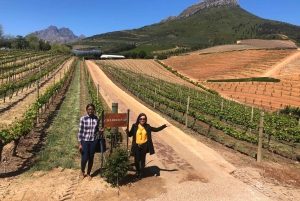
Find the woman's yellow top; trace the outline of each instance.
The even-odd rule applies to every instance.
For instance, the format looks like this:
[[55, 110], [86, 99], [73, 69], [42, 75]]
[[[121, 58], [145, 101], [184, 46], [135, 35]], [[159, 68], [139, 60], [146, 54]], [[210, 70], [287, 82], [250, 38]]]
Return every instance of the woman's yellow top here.
[[146, 142], [147, 142], [147, 133], [144, 127], [139, 124], [138, 127], [136, 134], [136, 143], [138, 144], [142, 144]]

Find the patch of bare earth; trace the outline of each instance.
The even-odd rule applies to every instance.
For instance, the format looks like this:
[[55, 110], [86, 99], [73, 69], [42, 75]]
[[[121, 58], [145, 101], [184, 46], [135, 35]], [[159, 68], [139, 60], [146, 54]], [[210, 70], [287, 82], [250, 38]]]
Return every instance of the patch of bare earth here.
[[[299, 86], [299, 67], [300, 55], [299, 50], [246, 50], [236, 51], [223, 52], [217, 52], [208, 54], [192, 53], [188, 55], [172, 57], [163, 61], [167, 65], [185, 76], [210, 88], [215, 90], [223, 96], [238, 102], [249, 105], [253, 105], [258, 108], [270, 111], [276, 111], [278, 108], [283, 109], [287, 104], [295, 107], [299, 107], [300, 95]], [[266, 76], [282, 79], [279, 83], [251, 82], [207, 82], [207, 80], [230, 79], [257, 77], [263, 77]]]

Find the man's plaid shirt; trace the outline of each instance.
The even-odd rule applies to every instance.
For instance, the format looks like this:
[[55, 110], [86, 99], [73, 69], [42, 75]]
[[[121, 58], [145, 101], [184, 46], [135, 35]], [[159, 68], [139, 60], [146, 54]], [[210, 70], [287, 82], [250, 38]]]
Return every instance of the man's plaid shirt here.
[[93, 117], [89, 117], [89, 115], [86, 115], [82, 117], [81, 116], [80, 121], [78, 135], [78, 141], [93, 141], [98, 138], [97, 133], [99, 130], [98, 124], [99, 120], [99, 117], [94, 115]]

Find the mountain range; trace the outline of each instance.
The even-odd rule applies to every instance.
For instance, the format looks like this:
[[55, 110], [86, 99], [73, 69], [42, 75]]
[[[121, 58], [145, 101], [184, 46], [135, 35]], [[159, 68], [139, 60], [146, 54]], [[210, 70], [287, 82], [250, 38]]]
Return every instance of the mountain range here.
[[64, 44], [81, 40], [85, 38], [87, 38], [83, 35], [77, 36], [68, 28], [63, 27], [59, 29], [55, 26], [50, 26], [44, 30], [36, 31], [33, 33], [38, 36], [41, 40], [42, 39], [47, 42], [54, 43]]
[[134, 46], [137, 51], [144, 50], [148, 52], [173, 48], [178, 47], [196, 49], [226, 44], [235, 44], [239, 40], [246, 39], [291, 40], [300, 47], [300, 26], [293, 25], [288, 23], [265, 19], [255, 15], [241, 8], [237, 0], [203, 0], [185, 9], [177, 16], [171, 16], [157, 23], [150, 25], [146, 25], [137, 29], [116, 31], [100, 34], [85, 38], [84, 36], [74, 36], [73, 32], [66, 28], [58, 29], [52, 25], [44, 31], [35, 32], [39, 37], [51, 42], [68, 43], [70, 41], [74, 48], [83, 49], [87, 49], [91, 48], [100, 49], [106, 52], [116, 53], [128, 50]]
[[[227, 44], [236, 44], [238, 40], [249, 39], [282, 40], [291, 40], [300, 47], [300, 26], [273, 20], [264, 19], [245, 10], [240, 6], [237, 0], [203, 0], [185, 9], [177, 16], [171, 16], [156, 23], [151, 25], [147, 25], [137, 29], [116, 31], [100, 34], [88, 37], [79, 42], [74, 42], [73, 47], [77, 48], [91, 47], [99, 48], [105, 52], [114, 53], [124, 53], [124, 51], [133, 51], [138, 52], [143, 50], [148, 53], [157, 50], [163, 50], [181, 47], [182, 48], [187, 48], [192, 50]], [[129, 50], [133, 45], [137, 48]]]

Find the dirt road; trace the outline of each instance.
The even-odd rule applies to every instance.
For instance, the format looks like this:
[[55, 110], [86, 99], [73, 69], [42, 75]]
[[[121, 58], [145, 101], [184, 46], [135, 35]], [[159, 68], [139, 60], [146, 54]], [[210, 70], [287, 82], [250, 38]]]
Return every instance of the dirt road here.
[[[247, 200], [267, 200], [269, 199], [254, 188], [238, 180], [229, 174], [235, 170], [235, 167], [229, 163], [213, 150], [183, 132], [174, 126], [165, 129], [158, 133], [154, 134], [154, 143], [156, 151], [155, 155], [147, 156], [147, 170], [151, 176], [159, 173], [159, 180], [163, 180], [161, 188], [166, 189], [165, 193], [158, 194], [155, 200]], [[91, 61], [87, 61], [87, 65], [95, 82], [99, 84], [101, 93], [110, 106], [113, 103], [118, 103], [119, 112], [125, 112], [130, 108], [130, 125], [134, 122], [138, 114], [142, 112], [146, 113], [148, 117], [148, 122], [153, 126], [159, 126], [166, 123], [166, 119], [144, 106], [119, 88]], [[143, 187], [147, 188], [148, 183]], [[154, 182], [153, 185], [159, 185]]]
[[277, 77], [279, 76], [281, 71], [290, 63], [300, 58], [300, 51], [298, 52], [297, 52], [286, 58], [279, 63], [271, 67], [271, 69], [263, 74], [262, 77]]

